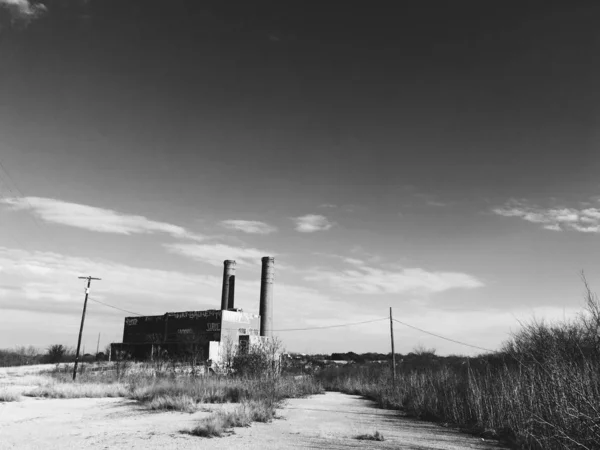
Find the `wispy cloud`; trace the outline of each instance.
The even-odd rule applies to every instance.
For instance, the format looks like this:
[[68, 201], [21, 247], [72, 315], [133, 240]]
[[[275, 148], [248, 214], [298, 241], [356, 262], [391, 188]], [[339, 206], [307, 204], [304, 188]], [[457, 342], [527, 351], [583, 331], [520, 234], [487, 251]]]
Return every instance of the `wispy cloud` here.
[[219, 266], [222, 265], [224, 260], [229, 259], [235, 260], [239, 263], [256, 264], [260, 264], [262, 256], [274, 256], [274, 253], [254, 248], [237, 247], [225, 244], [218, 243], [212, 244], [196, 244], [172, 243], [170, 244], [164, 244], [165, 249], [173, 253], [178, 254], [200, 261]]
[[26, 25], [33, 19], [39, 17], [47, 11], [46, 7], [43, 4], [31, 2], [27, 0], [0, 0], [0, 8], [6, 8], [9, 12], [13, 20], [14, 20]]
[[587, 233], [600, 233], [600, 209], [596, 208], [570, 208], [564, 207], [544, 208], [530, 204], [525, 201], [515, 200], [511, 200], [501, 207], [492, 208], [493, 213], [506, 217], [516, 217], [529, 222], [539, 224], [545, 229], [555, 231], [570, 230]]
[[[76, 277], [90, 275], [103, 278], [94, 284], [91, 295], [95, 299], [102, 300], [125, 309], [146, 313], [156, 312], [155, 305], [168, 299], [169, 304], [174, 301], [180, 301], [182, 309], [191, 305], [190, 293], [194, 293], [194, 301], [199, 303], [198, 308], [212, 306], [219, 294], [221, 281], [219, 273], [209, 276], [131, 266], [112, 261], [63, 255], [55, 252], [27, 251], [0, 247], [0, 269], [6, 277], [6, 288], [11, 287], [10, 291], [0, 296], [0, 305], [4, 308], [37, 311], [64, 312], [65, 308], [72, 308], [73, 312], [80, 311], [81, 293], [83, 289], [82, 282]], [[111, 309], [102, 309], [103, 313], [112, 313]]]
[[300, 232], [309, 233], [318, 231], [322, 231], [329, 230], [333, 225], [325, 216], [321, 215], [316, 215], [310, 214], [308, 215], [302, 216], [292, 219], [295, 221], [296, 225], [295, 229]]
[[321, 208], [337, 208], [337, 205], [329, 203], [325, 203], [318, 206]]
[[343, 259], [344, 261], [345, 262], [349, 264], [361, 266], [365, 264], [366, 263], [362, 260], [354, 258], [350, 258], [348, 257]]
[[151, 220], [143, 216], [123, 214], [113, 210], [74, 203], [48, 198], [34, 197], [7, 198], [0, 202], [10, 206], [14, 210], [28, 210], [45, 222], [65, 225], [97, 232], [129, 235], [134, 234], [165, 233], [174, 237], [198, 240], [204, 240], [203, 236], [191, 232], [180, 226], [168, 223]]
[[259, 221], [239, 220], [225, 220], [221, 222], [222, 226], [226, 228], [240, 231], [251, 234], [261, 234], [266, 235], [277, 231], [277, 228], [268, 224], [264, 222]]
[[360, 260], [349, 258], [344, 261], [353, 266], [351, 269], [336, 271], [324, 269], [315, 270], [304, 279], [311, 281], [321, 281], [348, 293], [367, 294], [396, 294], [413, 292], [434, 293], [459, 288], [468, 289], [482, 287], [483, 283], [473, 276], [464, 273], [452, 272], [428, 271], [421, 268], [407, 268], [395, 270], [382, 269], [361, 264]]

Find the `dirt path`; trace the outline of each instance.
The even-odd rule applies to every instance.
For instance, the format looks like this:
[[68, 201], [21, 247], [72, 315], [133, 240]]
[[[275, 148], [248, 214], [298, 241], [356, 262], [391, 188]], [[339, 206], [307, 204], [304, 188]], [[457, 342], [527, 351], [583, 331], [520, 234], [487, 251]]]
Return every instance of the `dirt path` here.
[[[379, 409], [371, 402], [358, 397], [335, 393], [328, 393], [306, 399], [289, 400], [285, 408], [279, 411], [281, 418], [270, 424], [255, 424], [249, 428], [235, 429], [235, 434], [227, 437], [208, 439], [191, 436], [180, 432], [190, 428], [210, 412], [202, 411], [192, 414], [173, 412], [150, 412], [131, 401], [123, 399], [93, 399], [49, 400], [26, 398], [22, 402], [0, 403], [0, 449], [193, 449], [285, 449], [298, 448], [331, 449], [361, 448], [404, 449], [498, 449], [504, 447], [431, 424], [402, 417], [398, 412]], [[382, 432], [386, 441], [380, 442], [355, 440], [357, 434]], [[211, 408], [221, 408], [218, 404]]]

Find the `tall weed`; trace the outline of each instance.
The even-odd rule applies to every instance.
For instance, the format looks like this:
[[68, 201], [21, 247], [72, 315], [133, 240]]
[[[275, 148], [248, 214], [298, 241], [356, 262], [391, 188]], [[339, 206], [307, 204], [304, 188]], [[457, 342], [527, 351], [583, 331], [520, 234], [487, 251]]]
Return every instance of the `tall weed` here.
[[404, 369], [401, 363], [398, 368], [398, 376], [394, 384], [389, 368], [378, 366], [347, 367], [327, 370], [318, 375], [325, 388], [366, 396], [377, 401], [382, 407], [402, 409], [417, 417], [447, 423], [484, 436], [500, 438], [518, 447], [536, 449], [600, 449], [600, 305], [596, 296], [591, 293], [586, 283], [586, 311], [574, 322], [554, 324], [535, 322], [526, 325], [505, 344], [500, 352], [472, 358], [435, 358], [417, 368]]

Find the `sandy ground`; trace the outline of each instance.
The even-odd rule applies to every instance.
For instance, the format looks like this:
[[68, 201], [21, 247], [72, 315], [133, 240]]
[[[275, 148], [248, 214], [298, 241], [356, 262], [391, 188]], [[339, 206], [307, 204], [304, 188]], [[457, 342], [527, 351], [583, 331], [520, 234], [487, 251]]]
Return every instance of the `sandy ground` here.
[[[22, 401], [0, 404], [0, 449], [190, 449], [194, 448], [219, 449], [279, 449], [302, 448], [328, 449], [363, 448], [403, 449], [500, 449], [499, 445], [434, 425], [405, 418], [396, 412], [375, 408], [371, 401], [334, 392], [305, 399], [292, 399], [280, 412], [281, 418], [270, 424], [255, 424], [251, 427], [235, 429], [235, 433], [227, 437], [208, 439], [187, 435], [181, 431], [190, 428], [210, 412], [202, 411], [192, 414], [173, 412], [149, 412], [132, 401], [121, 399], [91, 399], [45, 400], [26, 398]], [[384, 434], [385, 442], [360, 441], [353, 438], [358, 434], [372, 433], [376, 430]]]
[[[0, 403], [0, 449], [199, 449], [282, 449], [303, 448], [326, 449], [367, 448], [393, 449], [496, 449], [505, 448], [494, 442], [462, 434], [436, 425], [407, 418], [398, 412], [376, 408], [373, 402], [354, 396], [337, 393], [328, 393], [304, 399], [288, 400], [284, 408], [278, 411], [280, 418], [269, 424], [256, 423], [247, 428], [236, 428], [233, 435], [220, 438], [203, 438], [192, 436], [183, 432], [193, 427], [201, 418], [209, 415], [211, 410], [232, 405], [207, 405], [194, 414], [175, 412], [151, 412], [133, 401], [125, 399], [40, 399], [25, 397], [19, 402]], [[27, 372], [0, 377], [0, 387], [20, 389], [36, 384], [41, 377]], [[358, 434], [372, 434], [377, 430], [385, 436], [384, 442], [356, 440]]]

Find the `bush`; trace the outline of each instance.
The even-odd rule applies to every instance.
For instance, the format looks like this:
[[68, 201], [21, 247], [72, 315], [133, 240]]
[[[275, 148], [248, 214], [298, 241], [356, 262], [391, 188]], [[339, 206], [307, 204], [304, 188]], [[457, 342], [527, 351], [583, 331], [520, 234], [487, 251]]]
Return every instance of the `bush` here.
[[240, 348], [233, 356], [231, 364], [231, 369], [237, 376], [254, 378], [261, 377], [275, 377], [279, 375], [280, 371], [281, 343], [276, 339], [270, 339], [258, 344], [254, 344], [244, 348]]
[[187, 432], [197, 436], [206, 437], [220, 437], [226, 433], [231, 432], [231, 428], [238, 427], [248, 427], [253, 422], [271, 422], [275, 416], [276, 405], [264, 400], [259, 401], [248, 401], [242, 403], [231, 411], [219, 411], [202, 420], [199, 425]]
[[45, 354], [43, 363], [49, 363], [53, 364], [57, 363], [74, 361], [75, 356], [73, 350], [64, 346], [61, 344], [55, 344], [48, 347], [46, 355]]
[[18, 346], [14, 350], [8, 349], [0, 349], [0, 366], [5, 367], [18, 366], [36, 364], [41, 364], [43, 356], [39, 354], [38, 350], [32, 346], [27, 347], [23, 346]]
[[372, 434], [365, 434], [357, 435], [354, 439], [361, 440], [379, 441], [383, 441], [385, 440], [383, 435], [378, 431], [376, 431]]
[[0, 389], [0, 402], [13, 402], [20, 401], [21, 399], [21, 395], [15, 392], [11, 391], [7, 389]]

